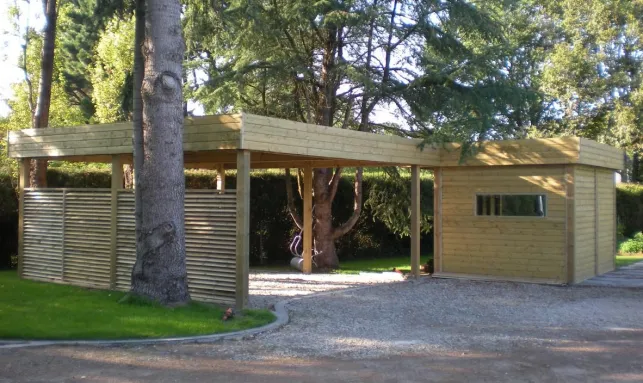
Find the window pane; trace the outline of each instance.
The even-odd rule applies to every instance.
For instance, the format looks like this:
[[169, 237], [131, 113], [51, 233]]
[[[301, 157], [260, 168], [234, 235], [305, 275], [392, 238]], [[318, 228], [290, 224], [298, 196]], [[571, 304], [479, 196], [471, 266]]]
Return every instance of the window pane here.
[[538, 216], [542, 217], [546, 215], [546, 195], [502, 195], [502, 202], [501, 204], [502, 208], [501, 215], [506, 216]]
[[483, 215], [483, 196], [479, 195], [477, 195], [476, 198], [476, 214], [479, 215]]

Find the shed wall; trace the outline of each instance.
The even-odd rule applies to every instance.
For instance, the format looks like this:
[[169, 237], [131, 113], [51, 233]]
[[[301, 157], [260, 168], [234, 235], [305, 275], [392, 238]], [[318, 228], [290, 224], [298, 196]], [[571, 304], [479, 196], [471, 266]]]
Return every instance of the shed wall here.
[[616, 191], [615, 186], [614, 171], [607, 169], [596, 169], [597, 210], [598, 209], [597, 231], [598, 269], [598, 274], [602, 274], [606, 272], [614, 270], [615, 266], [616, 238], [615, 236], [616, 226], [616, 212], [615, 195]]
[[[442, 247], [438, 256], [441, 260], [438, 275], [461, 274], [506, 279], [527, 280], [554, 283], [566, 283], [566, 194], [564, 166], [507, 166], [502, 168], [496, 167], [441, 168], [441, 181], [442, 216], [441, 223]], [[475, 203], [476, 193], [538, 193], [547, 195], [547, 217], [499, 217], [475, 215]]]
[[614, 258], [616, 245], [615, 230], [616, 220], [615, 207], [615, 195], [614, 174], [612, 170], [585, 166], [576, 166], [574, 170], [575, 178], [576, 196], [574, 206], [575, 228], [576, 226], [574, 261], [575, 269], [574, 282], [578, 283], [594, 276], [610, 271], [614, 269]]
[[595, 186], [594, 169], [590, 167], [576, 167], [574, 171], [575, 193], [574, 213], [575, 241], [574, 249], [575, 253], [574, 266], [574, 282], [577, 283], [582, 281], [595, 275], [595, 251], [596, 247], [595, 234], [596, 209], [595, 202], [596, 195], [595, 190]]

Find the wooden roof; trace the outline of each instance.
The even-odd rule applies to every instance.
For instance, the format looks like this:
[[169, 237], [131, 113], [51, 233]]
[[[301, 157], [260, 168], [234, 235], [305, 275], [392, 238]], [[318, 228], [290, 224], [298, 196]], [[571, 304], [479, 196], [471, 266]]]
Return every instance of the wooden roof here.
[[[349, 166], [418, 165], [429, 168], [457, 166], [534, 165], [551, 164], [581, 164], [616, 169], [623, 168], [623, 152], [610, 146], [575, 137], [484, 142], [476, 152], [460, 164], [460, 145], [448, 144], [440, 147], [430, 146], [419, 149], [421, 140], [340, 129], [242, 113], [243, 114], [196, 117], [185, 119], [184, 146], [186, 167], [209, 168], [221, 164], [234, 169], [237, 148], [252, 151], [252, 168], [276, 168], [309, 166], [318, 167]], [[132, 123], [116, 123], [116, 124], [88, 125], [67, 128], [30, 129], [8, 132], [8, 155], [12, 158], [46, 158], [72, 161], [109, 162], [112, 155], [122, 155], [127, 162], [132, 159]]]

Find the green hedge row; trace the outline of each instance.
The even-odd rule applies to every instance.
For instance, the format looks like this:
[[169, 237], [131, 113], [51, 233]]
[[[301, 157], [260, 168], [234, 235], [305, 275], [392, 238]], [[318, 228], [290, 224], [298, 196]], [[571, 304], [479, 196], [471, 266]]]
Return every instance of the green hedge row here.
[[[296, 230], [287, 212], [284, 180], [282, 175], [273, 173], [254, 173], [251, 179], [251, 264], [287, 264], [290, 258], [288, 247], [289, 242]], [[364, 204], [363, 212], [354, 230], [338, 240], [337, 244], [340, 260], [380, 257], [403, 254], [409, 250], [409, 240], [395, 235], [383, 221], [374, 218], [373, 204]], [[11, 264], [11, 256], [17, 253], [17, 206], [16, 183], [11, 177], [0, 175], [0, 268], [8, 268]], [[620, 236], [630, 237], [643, 229], [643, 184], [620, 184], [617, 189], [617, 212]], [[48, 173], [48, 184], [52, 187], [67, 187], [108, 188], [110, 184], [110, 171], [77, 171], [50, 169]], [[336, 224], [345, 221], [352, 212], [353, 196], [351, 177], [345, 177], [340, 184], [333, 208], [333, 214]], [[394, 196], [409, 190], [400, 190], [400, 185], [386, 175], [365, 177], [363, 186], [365, 200], [375, 185], [378, 193], [389, 188]], [[186, 174], [186, 187], [193, 189], [214, 189], [217, 182], [212, 172], [192, 171]], [[432, 180], [422, 180], [422, 206], [428, 208], [423, 214], [432, 214], [433, 191]], [[432, 230], [425, 230], [422, 239], [423, 254], [432, 250]], [[229, 175], [226, 179], [227, 187], [234, 188], [235, 177]], [[404, 207], [396, 206], [398, 214]]]
[[[267, 264], [278, 264], [287, 265], [290, 260], [289, 243], [296, 230], [287, 211], [285, 183], [283, 175], [278, 173], [253, 173], [251, 180], [251, 209], [250, 214], [251, 232], [250, 245], [251, 243], [250, 260], [252, 265]], [[409, 251], [410, 242], [408, 238], [401, 238], [392, 232], [382, 221], [373, 218], [372, 208], [365, 204], [360, 218], [354, 230], [338, 240], [337, 245], [340, 260], [369, 257], [369, 258], [403, 254]], [[9, 177], [0, 178], [0, 210], [2, 214], [0, 221], [0, 268], [9, 267], [11, 256], [17, 253], [17, 198], [14, 184]], [[48, 174], [48, 183], [49, 187], [90, 188], [110, 188], [110, 171], [73, 171], [50, 168]], [[340, 183], [333, 207], [333, 216], [336, 224], [343, 222], [352, 214], [353, 201], [352, 178], [347, 176]], [[186, 175], [186, 187], [190, 189], [216, 189], [216, 180], [212, 172], [202, 171], [189, 171]], [[399, 185], [383, 174], [379, 176], [364, 177], [363, 190], [366, 199], [373, 185], [378, 184], [378, 190], [393, 189], [395, 193], [399, 193]], [[432, 180], [422, 180], [422, 204], [429, 209], [425, 214], [432, 214], [433, 190]], [[432, 232], [428, 232], [422, 236], [422, 252], [430, 252], [432, 248]], [[234, 176], [227, 175], [225, 184], [229, 188], [234, 188], [236, 181]], [[297, 201], [297, 205], [301, 207], [301, 201]]]
[[637, 184], [632, 183], [628, 184], [619, 184], [617, 187], [617, 204], [618, 230], [620, 235], [624, 237], [631, 238], [634, 234], [643, 230], [643, 184]]

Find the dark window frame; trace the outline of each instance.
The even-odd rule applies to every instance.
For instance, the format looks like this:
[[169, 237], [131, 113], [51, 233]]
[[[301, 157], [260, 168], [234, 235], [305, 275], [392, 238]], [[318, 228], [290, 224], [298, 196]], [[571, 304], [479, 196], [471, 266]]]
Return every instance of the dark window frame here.
[[[548, 217], [548, 195], [545, 193], [475, 193], [474, 198], [474, 216], [479, 217], [500, 217], [523, 218], [535, 218], [540, 219]], [[525, 196], [542, 197], [542, 214], [526, 215], [503, 215], [503, 198], [508, 196]], [[533, 213], [538, 213], [535, 209]]]

